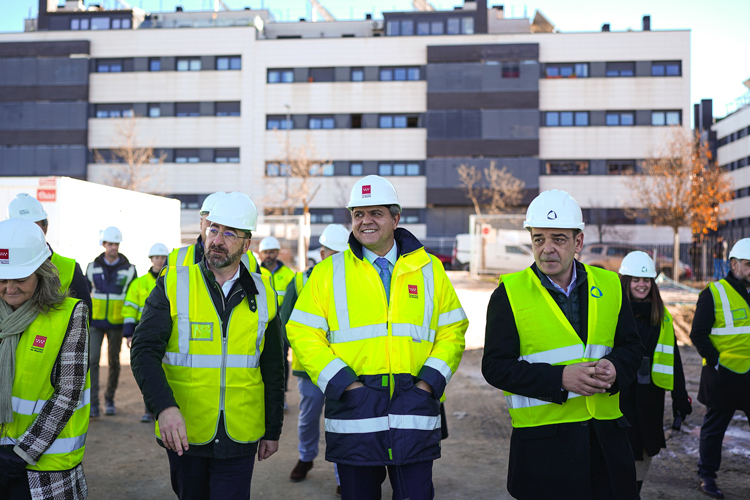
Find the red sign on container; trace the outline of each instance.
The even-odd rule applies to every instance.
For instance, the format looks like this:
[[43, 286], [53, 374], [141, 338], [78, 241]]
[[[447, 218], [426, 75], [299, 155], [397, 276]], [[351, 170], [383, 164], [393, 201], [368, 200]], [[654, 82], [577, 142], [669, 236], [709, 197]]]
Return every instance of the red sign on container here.
[[37, 191], [37, 199], [41, 202], [56, 202], [56, 189], [52, 188], [53, 189], [43, 189], [39, 188]]

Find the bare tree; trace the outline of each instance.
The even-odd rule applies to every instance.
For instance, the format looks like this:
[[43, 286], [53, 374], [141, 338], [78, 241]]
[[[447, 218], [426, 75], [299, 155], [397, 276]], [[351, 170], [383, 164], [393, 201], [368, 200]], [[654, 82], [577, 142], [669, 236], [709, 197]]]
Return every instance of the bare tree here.
[[499, 214], [506, 213], [513, 207], [518, 206], [522, 199], [525, 182], [517, 178], [504, 167], [498, 169], [495, 161], [491, 161], [490, 166], [481, 171], [472, 165], [461, 164], [457, 169], [460, 185], [466, 191], [466, 195], [471, 201], [478, 216], [483, 216], [483, 211], [487, 214]]
[[166, 156], [165, 154], [155, 155], [153, 147], [139, 144], [138, 138], [137, 123], [135, 117], [120, 119], [117, 124], [118, 134], [118, 144], [115, 148], [110, 150], [112, 158], [106, 159], [98, 150], [94, 150], [94, 162], [110, 164], [110, 168], [104, 176], [104, 183], [115, 187], [137, 191], [153, 191], [152, 181], [154, 176], [161, 168]]
[[672, 227], [674, 238], [673, 261], [673, 279], [679, 280], [679, 227], [691, 227], [693, 233], [702, 237], [709, 232], [718, 229], [719, 220], [724, 211], [721, 205], [732, 198], [731, 182], [726, 173], [714, 164], [707, 144], [697, 135], [691, 136], [682, 129], [675, 127], [665, 142], [663, 150], [658, 152], [643, 162], [641, 174], [634, 176], [626, 181], [632, 190], [635, 198], [653, 224]]

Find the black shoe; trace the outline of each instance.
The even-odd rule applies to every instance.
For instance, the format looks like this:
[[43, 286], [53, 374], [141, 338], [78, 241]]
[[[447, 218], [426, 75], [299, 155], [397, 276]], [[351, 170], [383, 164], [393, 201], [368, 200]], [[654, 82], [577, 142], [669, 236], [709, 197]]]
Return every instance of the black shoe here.
[[705, 477], [701, 479], [700, 488], [701, 492], [713, 498], [724, 499], [724, 495], [718, 487], [715, 478], [709, 477]]
[[108, 416], [112, 416], [116, 414], [116, 410], [115, 408], [114, 401], [105, 401], [105, 415]]
[[313, 467], [313, 461], [305, 462], [299, 459], [296, 465], [291, 473], [290, 478], [291, 482], [298, 482], [302, 481], [306, 478], [307, 474]]

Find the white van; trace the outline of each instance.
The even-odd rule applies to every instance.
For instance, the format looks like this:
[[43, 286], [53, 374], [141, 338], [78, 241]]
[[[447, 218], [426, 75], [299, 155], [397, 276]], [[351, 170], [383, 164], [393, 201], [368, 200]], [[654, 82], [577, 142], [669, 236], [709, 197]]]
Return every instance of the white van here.
[[[534, 261], [529, 235], [527, 231], [515, 230], [489, 229], [475, 244], [484, 246], [484, 264], [480, 270], [481, 273], [503, 274], [522, 270], [531, 265]], [[470, 234], [458, 234], [455, 239], [453, 256], [454, 268], [468, 270], [471, 262], [472, 254], [472, 240]], [[479, 246], [475, 249], [475, 253], [480, 254], [483, 249]]]

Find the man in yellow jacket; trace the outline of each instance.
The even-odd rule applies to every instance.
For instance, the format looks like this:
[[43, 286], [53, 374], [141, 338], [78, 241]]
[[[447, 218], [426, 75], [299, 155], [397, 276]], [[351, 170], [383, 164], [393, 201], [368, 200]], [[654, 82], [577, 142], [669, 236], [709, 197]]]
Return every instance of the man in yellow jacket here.
[[295, 354], [306, 372], [325, 395], [326, 460], [337, 463], [340, 478], [342, 499], [379, 500], [387, 469], [395, 498], [433, 499], [432, 462], [440, 456], [440, 404], [446, 385], [457, 369], [463, 353], [468, 320], [439, 260], [428, 254], [416, 237], [399, 226], [401, 207], [395, 189], [390, 182], [380, 176], [369, 176], [355, 182], [348, 205], [352, 218], [352, 235], [349, 241], [350, 248], [319, 263], [301, 293], [287, 326], [287, 334]]

